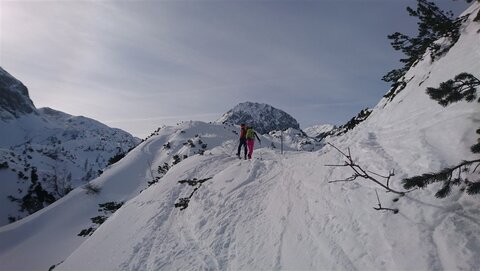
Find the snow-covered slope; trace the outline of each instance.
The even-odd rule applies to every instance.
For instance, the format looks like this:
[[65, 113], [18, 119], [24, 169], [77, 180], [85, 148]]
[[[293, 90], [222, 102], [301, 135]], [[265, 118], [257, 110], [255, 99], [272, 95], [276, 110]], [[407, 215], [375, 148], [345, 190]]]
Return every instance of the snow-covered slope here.
[[322, 138], [331, 131], [335, 128], [335, 126], [330, 124], [323, 124], [319, 125], [316, 125], [308, 127], [302, 130], [310, 137], [317, 138]]
[[[66, 197], [41, 211], [23, 220], [0, 228], [0, 262], [5, 270], [43, 270], [61, 262], [54, 270], [349, 270], [477, 270], [480, 265], [480, 225], [478, 196], [470, 196], [455, 190], [450, 197], [441, 200], [433, 197], [436, 186], [414, 191], [394, 202], [395, 194], [382, 192], [374, 183], [359, 180], [347, 183], [327, 183], [333, 180], [344, 179], [352, 175], [347, 167], [325, 167], [325, 164], [343, 164], [343, 156], [328, 145], [315, 152], [288, 151], [282, 156], [277, 149], [270, 149], [263, 143], [252, 161], [237, 160], [233, 155], [236, 144], [236, 127], [191, 122], [163, 128], [91, 183], [102, 190], [97, 194], [87, 194], [85, 188], [76, 189]], [[434, 87], [461, 72], [468, 72], [480, 78], [480, 24], [470, 20], [456, 45], [442, 58], [430, 64], [428, 59], [419, 63], [407, 73], [407, 77], [412, 78], [404, 90], [390, 102], [380, 101], [368, 118], [342, 136], [328, 138], [329, 142], [343, 150], [349, 148], [355, 160], [368, 170], [382, 174], [396, 170], [391, 182], [392, 188], [401, 189], [400, 180], [405, 177], [440, 169], [474, 157], [469, 148], [477, 139], [475, 131], [480, 121], [479, 104], [462, 102], [443, 108], [425, 94], [425, 87]], [[126, 203], [89, 237], [77, 237], [78, 232], [93, 225], [89, 219], [99, 215], [98, 204], [112, 201]], [[165, 164], [174, 164], [172, 155], [189, 156], [170, 168], [156, 183], [147, 188], [146, 182], [158, 176], [155, 169]], [[377, 206], [376, 189], [384, 207], [399, 208], [399, 214], [372, 210]], [[189, 198], [187, 209], [175, 208], [175, 204], [184, 203]], [[198, 154], [202, 144], [208, 144], [202, 155]], [[480, 4], [474, 4], [468, 11], [478, 10]]]
[[[168, 167], [178, 168], [191, 158], [184, 160], [188, 157], [203, 153], [205, 157], [211, 157], [226, 156], [233, 157], [237, 142], [237, 136], [233, 126], [209, 124], [201, 122], [186, 122], [177, 126], [169, 127], [163, 127], [157, 131], [155, 135], [143, 142], [123, 159], [105, 170], [103, 174], [88, 185], [100, 188], [100, 193], [89, 193], [90, 189], [85, 186], [76, 189], [63, 198], [46, 208], [26, 218], [9, 225], [0, 228], [0, 261], [6, 270], [46, 270], [52, 265], [57, 264], [63, 260], [88, 238], [77, 236], [82, 230], [97, 226], [90, 219], [103, 214], [98, 211], [98, 204], [110, 202], [124, 202], [138, 196], [140, 192], [148, 187], [150, 183], [159, 182], [153, 186], [161, 187], [165, 185], [163, 177], [164, 173], [159, 172], [160, 168], [164, 169], [167, 163], [167, 174], [164, 178], [169, 174]], [[44, 248], [47, 243], [49, 248]]]
[[274, 130], [284, 130], [290, 128], [299, 129], [299, 124], [292, 116], [281, 110], [266, 104], [249, 102], [245, 102], [239, 104], [224, 114], [221, 118], [216, 121], [218, 123], [228, 123], [238, 125], [243, 123], [251, 127], [254, 127], [257, 132], [264, 134]]
[[0, 68], [0, 162], [3, 166], [0, 169], [0, 226], [10, 221], [18, 219], [38, 210], [58, 199], [77, 186], [82, 185], [98, 176], [112, 157], [120, 153], [124, 153], [138, 144], [140, 140], [122, 130], [111, 128], [95, 120], [80, 116], [74, 116], [48, 108], [36, 109], [29, 97], [27, 88], [19, 81]]

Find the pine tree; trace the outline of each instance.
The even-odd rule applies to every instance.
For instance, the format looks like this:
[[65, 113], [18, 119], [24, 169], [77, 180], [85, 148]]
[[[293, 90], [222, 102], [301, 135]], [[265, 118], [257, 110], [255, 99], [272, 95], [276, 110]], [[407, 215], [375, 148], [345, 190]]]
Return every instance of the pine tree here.
[[38, 180], [37, 170], [36, 167], [33, 167], [31, 170], [31, 182], [35, 184]]
[[30, 186], [26, 195], [20, 199], [18, 199], [12, 196], [7, 197], [12, 201], [20, 202], [20, 211], [23, 212], [25, 211], [31, 214], [41, 209], [45, 206], [55, 202], [55, 197], [44, 189], [38, 179], [37, 169], [34, 166], [31, 170], [31, 176], [30, 180], [31, 182]]
[[[413, 55], [417, 57], [417, 59], [422, 59], [425, 52], [430, 49], [430, 54], [433, 60], [449, 50], [458, 40], [460, 36], [459, 28], [464, 20], [464, 18], [454, 20], [452, 11], [444, 12], [437, 7], [433, 2], [429, 2], [426, 0], [419, 0], [416, 11], [409, 7], [406, 8], [410, 16], [418, 17], [420, 21], [418, 24], [418, 37], [411, 39], [413, 47], [411, 48]], [[451, 42], [444, 48], [434, 42], [441, 38], [446, 38]]]
[[[471, 195], [480, 194], [480, 182], [479, 175], [475, 174], [480, 165], [480, 159], [475, 159], [462, 162], [454, 167], [447, 168], [435, 173], [429, 173], [405, 179], [402, 181], [405, 189], [410, 189], [415, 187], [422, 188], [436, 182], [443, 182], [443, 187], [434, 195], [438, 198], [443, 198], [449, 195], [452, 190], [452, 186], [461, 186], [463, 191]], [[435, 100], [441, 105], [445, 107], [452, 103], [458, 102], [464, 100], [468, 102], [474, 102], [477, 96], [477, 87], [480, 86], [480, 80], [471, 74], [466, 73], [462, 73], [449, 80], [440, 84], [439, 88], [427, 88], [426, 92], [431, 98]], [[478, 138], [476, 144], [471, 147], [472, 153], [480, 153], [480, 138]], [[478, 179], [472, 181], [468, 179], [470, 172], [473, 177]], [[480, 129], [476, 129], [476, 133], [480, 136]], [[480, 103], [479, 98], [476, 103]]]
[[385, 94], [384, 97], [387, 98], [393, 98], [396, 94], [397, 93], [405, 88], [406, 84], [406, 82], [402, 79], [406, 73], [408, 69], [407, 67], [402, 67], [404, 68], [396, 69], [392, 70], [382, 77], [382, 80], [386, 82], [392, 82], [390, 91]]
[[[417, 7], [414, 11], [411, 7], [407, 7], [407, 11], [410, 16], [419, 18], [417, 37], [410, 37], [407, 35], [397, 32], [388, 36], [394, 49], [403, 53], [406, 56], [399, 61], [405, 65], [402, 68], [393, 70], [387, 73], [381, 80], [392, 83], [391, 90], [384, 96], [391, 99], [406, 86], [404, 77], [408, 69], [424, 58], [428, 51], [432, 61], [438, 58], [444, 54], [457, 42], [460, 35], [459, 29], [465, 18], [454, 19], [452, 11], [444, 12], [433, 3], [426, 0], [417, 0]], [[442, 45], [435, 42], [442, 38], [446, 40]]]
[[[426, 91], [429, 96], [433, 99], [437, 101], [440, 105], [445, 106], [449, 105], [449, 104], [463, 100], [470, 102], [474, 101], [476, 97], [476, 87], [480, 85], [480, 80], [474, 76], [470, 74], [466, 73], [462, 73], [455, 76], [454, 78], [440, 84], [439, 88], [433, 88], [429, 87]], [[480, 99], [477, 101], [480, 102]]]

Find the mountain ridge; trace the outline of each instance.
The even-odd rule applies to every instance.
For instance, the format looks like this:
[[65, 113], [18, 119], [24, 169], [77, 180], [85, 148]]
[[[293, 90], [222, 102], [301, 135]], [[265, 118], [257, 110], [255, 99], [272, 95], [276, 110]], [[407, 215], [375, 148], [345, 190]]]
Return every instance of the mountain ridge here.
[[22, 218], [62, 197], [72, 189], [89, 181], [98, 176], [112, 157], [120, 153], [125, 153], [139, 143], [139, 139], [120, 129], [112, 128], [95, 120], [81, 116], [75, 116], [49, 108], [36, 108], [29, 96], [27, 87], [0, 67], [0, 139], [0, 164], [4, 165], [0, 171], [0, 176], [2, 188], [0, 194], [0, 225]]

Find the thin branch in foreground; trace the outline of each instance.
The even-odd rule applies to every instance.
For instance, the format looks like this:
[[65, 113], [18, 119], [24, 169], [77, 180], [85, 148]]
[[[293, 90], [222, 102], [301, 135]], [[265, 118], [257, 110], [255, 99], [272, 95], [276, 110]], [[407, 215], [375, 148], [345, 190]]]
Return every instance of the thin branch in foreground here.
[[474, 168], [472, 172], [475, 173], [478, 168], [479, 168], [480, 164], [480, 163], [478, 163], [475, 168]]
[[382, 207], [378, 194], [377, 190], [375, 189], [376, 194], [377, 198], [378, 204], [379, 207], [373, 207], [373, 209], [378, 210], [384, 210], [393, 212], [395, 214], [399, 212], [399, 210], [398, 209], [386, 208]]
[[[370, 171], [365, 170], [359, 165], [354, 162], [349, 148], [348, 149], [348, 155], [343, 152], [338, 148], [332, 144], [328, 143], [331, 146], [344, 156], [346, 159], [345, 164], [341, 165], [327, 165], [325, 166], [342, 167], [348, 166], [354, 171], [353, 175], [343, 180], [330, 181], [329, 183], [334, 182], [340, 182], [342, 181], [347, 182], [352, 181], [358, 178], [358, 177], [372, 181], [377, 184], [383, 188], [388, 192], [397, 193], [395, 194], [403, 195], [413, 190], [407, 191], [398, 191], [390, 187], [390, 181], [391, 177], [395, 176], [394, 170], [389, 172], [388, 176], [384, 176]], [[381, 181], [371, 175], [373, 175], [385, 179], [386, 184], [382, 183]]]
[[339, 180], [329, 181], [328, 183], [343, 182], [348, 182], [353, 181], [359, 176], [351, 176], [343, 180]]

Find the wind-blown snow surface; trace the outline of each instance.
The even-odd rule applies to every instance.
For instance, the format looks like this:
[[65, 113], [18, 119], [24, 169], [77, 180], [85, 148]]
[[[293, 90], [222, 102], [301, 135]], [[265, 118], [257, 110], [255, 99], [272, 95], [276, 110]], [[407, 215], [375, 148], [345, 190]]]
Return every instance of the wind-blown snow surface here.
[[[43, 270], [64, 260], [55, 270], [289, 270], [477, 270], [480, 265], [480, 204], [477, 196], [469, 196], [455, 190], [450, 197], [441, 200], [432, 197], [436, 187], [415, 191], [393, 203], [395, 195], [384, 193], [373, 184], [363, 181], [329, 184], [328, 181], [346, 178], [352, 173], [346, 168], [324, 167], [324, 164], [343, 164], [342, 155], [328, 146], [316, 152], [288, 152], [282, 156], [275, 150], [264, 148], [257, 150], [253, 161], [238, 160], [232, 156], [237, 140], [228, 127], [194, 122], [165, 128], [130, 153], [93, 182], [103, 189], [99, 195], [87, 195], [83, 189], [77, 189], [61, 200], [32, 216], [0, 229], [0, 268], [7, 270]], [[328, 139], [343, 151], [349, 147], [356, 161], [369, 170], [383, 174], [394, 168], [396, 175], [392, 181], [393, 188], [401, 189], [400, 180], [405, 177], [440, 169], [475, 157], [468, 148], [476, 142], [475, 132], [480, 122], [479, 104], [462, 102], [443, 108], [425, 94], [425, 87], [434, 87], [461, 72], [469, 72], [480, 78], [480, 54], [479, 23], [471, 23], [448, 54], [435, 62], [423, 61], [407, 73], [407, 78], [412, 78], [405, 89], [390, 102], [382, 100], [367, 119], [345, 135]], [[97, 215], [97, 204], [108, 201], [128, 201], [88, 238], [76, 237], [77, 232], [91, 224], [88, 219]], [[145, 181], [150, 179], [150, 168], [171, 160], [171, 154], [184, 153], [190, 156], [172, 168], [160, 181], [146, 189]], [[178, 180], [213, 177], [196, 190], [188, 207], [182, 211], [173, 206], [180, 198], [188, 197], [195, 188]], [[203, 156], [179, 142], [195, 138], [196, 133], [209, 147]], [[377, 206], [376, 188], [384, 207], [399, 208], [399, 214], [372, 210]], [[171, 150], [163, 149], [165, 142], [171, 142]], [[480, 5], [476, 4], [468, 10], [478, 9]]]

